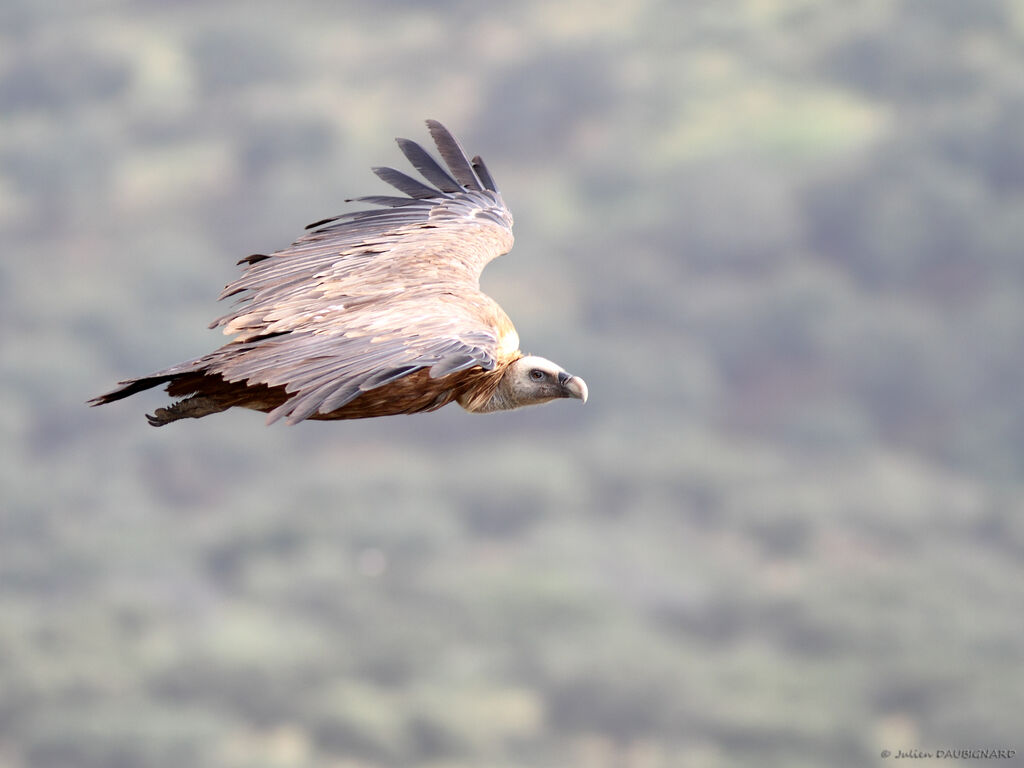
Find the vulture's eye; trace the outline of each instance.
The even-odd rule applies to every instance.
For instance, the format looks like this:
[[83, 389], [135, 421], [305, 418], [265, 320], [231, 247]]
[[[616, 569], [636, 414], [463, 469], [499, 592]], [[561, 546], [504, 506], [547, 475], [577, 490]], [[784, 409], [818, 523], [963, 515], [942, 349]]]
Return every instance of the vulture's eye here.
[[544, 379], [546, 375], [542, 370], [537, 369], [533, 369], [530, 373], [530, 377], [535, 381], [540, 381]]

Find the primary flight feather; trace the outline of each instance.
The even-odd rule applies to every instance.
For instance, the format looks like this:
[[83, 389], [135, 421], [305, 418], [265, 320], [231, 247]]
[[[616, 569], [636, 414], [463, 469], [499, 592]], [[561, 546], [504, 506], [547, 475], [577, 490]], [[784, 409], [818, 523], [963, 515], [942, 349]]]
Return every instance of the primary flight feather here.
[[563, 398], [587, 399], [587, 384], [544, 358], [522, 354], [516, 329], [499, 305], [479, 289], [479, 276], [487, 263], [512, 249], [512, 217], [480, 156], [470, 160], [450, 132], [435, 120], [426, 123], [447, 170], [416, 142], [398, 138], [399, 149], [429, 184], [392, 168], [374, 168], [374, 174], [406, 196], [367, 196], [354, 199], [380, 207], [352, 212], [312, 224], [296, 242], [280, 252], [243, 258], [244, 273], [224, 289], [220, 298], [238, 297], [233, 310], [212, 323], [234, 339], [210, 354], [143, 377], [120, 382], [120, 387], [89, 402], [102, 405], [161, 384], [179, 401], [147, 417], [155, 427], [183, 418], [197, 418], [238, 406], [268, 412], [267, 423], [283, 418], [291, 425], [306, 419], [349, 419], [432, 411], [454, 401], [470, 412], [506, 410]]

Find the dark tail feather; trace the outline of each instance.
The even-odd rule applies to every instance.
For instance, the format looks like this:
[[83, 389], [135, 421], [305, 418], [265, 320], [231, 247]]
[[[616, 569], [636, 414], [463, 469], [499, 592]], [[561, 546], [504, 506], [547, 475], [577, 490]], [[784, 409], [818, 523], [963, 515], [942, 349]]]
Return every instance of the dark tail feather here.
[[120, 386], [109, 392], [86, 401], [91, 406], [96, 406], [113, 402], [130, 396], [136, 393], [173, 381], [182, 374], [176, 374], [153, 375], [119, 382]]
[[183, 399], [146, 416], [152, 426], [160, 426], [180, 419], [201, 417], [226, 410], [234, 406], [241, 406], [263, 411], [270, 411], [289, 398], [283, 387], [269, 387], [263, 384], [249, 385], [244, 382], [228, 382], [219, 373], [209, 373], [202, 365], [204, 358], [142, 377], [121, 382], [118, 388], [87, 401], [89, 405], [94, 406], [113, 402], [147, 389], [167, 384], [167, 392], [171, 397]]

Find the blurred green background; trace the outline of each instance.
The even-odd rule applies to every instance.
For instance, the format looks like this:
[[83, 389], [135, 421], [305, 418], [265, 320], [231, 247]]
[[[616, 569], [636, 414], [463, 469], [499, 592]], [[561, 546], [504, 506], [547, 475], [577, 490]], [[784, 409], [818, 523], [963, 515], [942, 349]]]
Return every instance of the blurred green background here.
[[[3, 351], [0, 546], [0, 768], [233, 768], [807, 766], [877, 764], [882, 749], [1024, 748], [1024, 397], [1024, 5], [1007, 0], [799, 0], [245, 3], [7, 0], [0, 12], [0, 330]], [[484, 285], [516, 321], [525, 350], [548, 356], [589, 381], [591, 401], [482, 417], [451, 407], [427, 416], [265, 428], [262, 415], [243, 410], [152, 430], [142, 416], [167, 400], [155, 391], [97, 410], [83, 404], [115, 383], [208, 352], [224, 340], [205, 325], [225, 310], [214, 301], [242, 256], [287, 245], [307, 223], [346, 210], [345, 197], [384, 191], [370, 165], [405, 165], [391, 137], [426, 139], [426, 117], [439, 118], [488, 163], [517, 219], [517, 248], [486, 271]]]

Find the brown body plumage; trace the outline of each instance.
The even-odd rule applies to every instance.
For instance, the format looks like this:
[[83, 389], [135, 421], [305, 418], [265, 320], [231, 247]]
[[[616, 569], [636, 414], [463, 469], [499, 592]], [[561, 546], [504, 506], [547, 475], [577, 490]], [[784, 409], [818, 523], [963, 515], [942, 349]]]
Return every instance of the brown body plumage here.
[[243, 275], [225, 288], [221, 298], [240, 296], [235, 310], [212, 323], [235, 339], [210, 354], [150, 375], [121, 382], [118, 388], [89, 402], [95, 406], [165, 383], [170, 396], [184, 398], [148, 417], [156, 427], [181, 418], [196, 418], [237, 406], [268, 412], [268, 422], [362, 418], [432, 411], [454, 401], [473, 413], [504, 410], [565, 397], [587, 400], [586, 383], [545, 359], [521, 354], [515, 328], [500, 306], [479, 289], [479, 276], [486, 263], [512, 248], [512, 218], [481, 158], [468, 159], [451, 134], [435, 120], [427, 123], [448, 171], [413, 141], [398, 139], [402, 152], [433, 187], [388, 167], [373, 171], [407, 197], [370, 196], [356, 199], [383, 207], [350, 213], [310, 225], [306, 234], [282, 252], [248, 257]]

